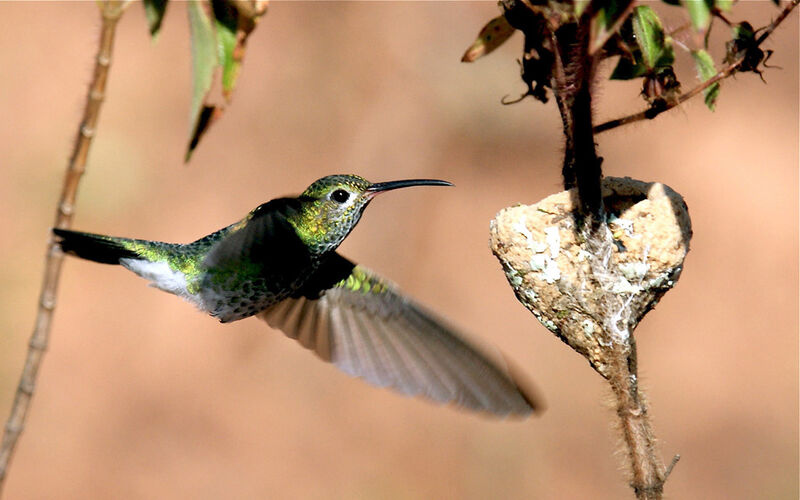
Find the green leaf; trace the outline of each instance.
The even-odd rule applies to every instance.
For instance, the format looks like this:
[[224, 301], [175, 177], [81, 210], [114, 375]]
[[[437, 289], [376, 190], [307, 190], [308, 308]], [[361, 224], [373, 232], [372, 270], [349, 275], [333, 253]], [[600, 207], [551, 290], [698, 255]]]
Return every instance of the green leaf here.
[[[192, 142], [194, 137], [199, 135], [197, 131], [202, 107], [207, 95], [210, 91], [213, 79], [214, 71], [218, 64], [217, 45], [215, 33], [208, 15], [203, 6], [203, 2], [195, 0], [189, 2], [187, 6], [189, 17], [191, 41], [193, 88], [190, 116]], [[187, 154], [187, 162], [191, 150]]]
[[[593, 53], [602, 48], [620, 29], [617, 24], [620, 20], [620, 16], [625, 15], [629, 18], [631, 13], [627, 9], [634, 0], [594, 0], [591, 3], [595, 11], [592, 15], [590, 37], [591, 35], [590, 48], [590, 53]], [[578, 9], [579, 6], [576, 1], [575, 8], [578, 16], [585, 6], [582, 6], [580, 12]], [[626, 24], [630, 22], [625, 20]]]
[[143, 0], [144, 7], [150, 33], [152, 38], [156, 39], [160, 29], [167, 5], [167, 0]]
[[733, 2], [733, 0], [714, 0], [714, 4], [715, 8], [721, 11], [728, 11], [732, 8]]
[[501, 15], [491, 20], [482, 28], [473, 44], [468, 48], [462, 57], [461, 62], [471, 62], [493, 51], [501, 45], [513, 34], [515, 30], [508, 22], [505, 16]]
[[664, 33], [660, 20], [655, 12], [648, 6], [639, 6], [634, 9], [632, 20], [632, 25], [637, 44], [640, 48], [645, 65], [651, 69], [655, 67], [664, 50]]
[[[715, 76], [717, 72], [712, 57], [704, 50], [691, 51], [696, 64], [699, 79], [704, 82]], [[720, 87], [719, 83], [715, 83], [704, 90], [705, 103], [713, 112], [715, 108], [715, 103], [720, 91]]]
[[218, 59], [223, 67], [222, 82], [224, 95], [228, 97], [234, 88], [241, 64], [241, 61], [235, 57], [235, 51], [237, 43], [237, 35], [238, 15], [237, 11], [226, 2], [218, 0], [212, 0], [213, 11], [215, 18], [216, 35], [218, 47]]
[[591, 0], [574, 0], [574, 11], [575, 15], [579, 17], [585, 9], [589, 4]]
[[613, 80], [628, 80], [644, 76], [648, 72], [648, 68], [639, 62], [632, 62], [629, 58], [622, 56], [610, 77]]
[[680, 0], [662, 0], [664, 3], [675, 6], [680, 6]]
[[693, 26], [697, 32], [704, 32], [709, 26], [711, 18], [711, 8], [714, 0], [685, 0], [685, 5]]

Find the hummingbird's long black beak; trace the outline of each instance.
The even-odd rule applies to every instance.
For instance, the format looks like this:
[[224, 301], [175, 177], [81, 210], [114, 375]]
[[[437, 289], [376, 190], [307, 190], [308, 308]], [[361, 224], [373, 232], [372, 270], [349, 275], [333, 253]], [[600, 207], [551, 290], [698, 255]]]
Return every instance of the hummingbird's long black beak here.
[[402, 180], [377, 183], [370, 185], [365, 191], [373, 195], [378, 193], [401, 188], [426, 185], [433, 186], [453, 186], [453, 184], [447, 181], [430, 179], [411, 179], [407, 180]]

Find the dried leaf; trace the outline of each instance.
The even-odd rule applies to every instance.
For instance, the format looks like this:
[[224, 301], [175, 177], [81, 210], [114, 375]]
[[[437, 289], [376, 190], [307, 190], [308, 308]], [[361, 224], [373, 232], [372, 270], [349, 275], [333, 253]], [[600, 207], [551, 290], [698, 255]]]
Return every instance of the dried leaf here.
[[[704, 82], [715, 76], [717, 72], [712, 58], [706, 50], [702, 50], [693, 51], [692, 54], [696, 64], [699, 79]], [[715, 108], [715, 103], [720, 91], [720, 87], [719, 83], [715, 83], [704, 90], [704, 95], [705, 103], [713, 112]]]
[[150, 33], [152, 38], [156, 39], [160, 30], [160, 29], [167, 5], [167, 0], [143, 0], [144, 7]]
[[471, 62], [493, 51], [505, 42], [513, 33], [514, 29], [508, 22], [505, 17], [502, 15], [493, 19], [483, 27], [474, 43], [469, 47], [462, 57], [461, 62]]

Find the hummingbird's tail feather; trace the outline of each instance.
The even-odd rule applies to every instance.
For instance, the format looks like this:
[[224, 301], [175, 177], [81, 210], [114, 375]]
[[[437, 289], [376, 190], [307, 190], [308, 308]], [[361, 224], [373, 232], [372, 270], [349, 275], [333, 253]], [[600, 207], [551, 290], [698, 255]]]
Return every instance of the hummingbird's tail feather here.
[[114, 237], [55, 228], [53, 232], [58, 238], [58, 243], [64, 252], [84, 259], [107, 264], [118, 264], [151, 282], [151, 286], [179, 296], [193, 303], [201, 309], [206, 311], [197, 295], [189, 292], [186, 274], [183, 270], [170, 263], [170, 259], [180, 256], [183, 245], [136, 239]]
[[141, 258], [138, 253], [130, 249], [126, 244], [134, 241], [126, 239], [56, 228], [52, 231], [59, 239], [58, 244], [64, 252], [78, 257], [96, 262], [108, 264], [120, 264], [120, 259], [129, 258], [134, 259]]

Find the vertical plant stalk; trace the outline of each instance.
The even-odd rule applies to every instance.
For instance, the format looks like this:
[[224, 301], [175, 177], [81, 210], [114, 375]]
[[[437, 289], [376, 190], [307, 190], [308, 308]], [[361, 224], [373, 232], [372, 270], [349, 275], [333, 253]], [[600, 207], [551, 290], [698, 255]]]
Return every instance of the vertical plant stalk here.
[[[584, 223], [577, 226], [582, 247], [589, 253], [590, 272], [582, 278], [583, 284], [592, 290], [586, 302], [593, 318], [600, 324], [605, 340], [602, 344], [607, 363], [601, 373], [608, 381], [614, 394], [622, 437], [627, 449], [631, 478], [631, 486], [639, 500], [662, 499], [664, 483], [671, 469], [665, 469], [657, 451], [644, 397], [638, 385], [636, 346], [632, 330], [639, 321], [630, 307], [630, 302], [614, 291], [613, 283], [624, 280], [624, 275], [611, 257], [616, 247], [607, 224], [602, 191], [602, 159], [597, 155], [594, 138], [591, 89], [598, 60], [597, 50], [593, 53], [591, 45], [593, 19], [596, 15], [594, 2], [589, 3], [578, 20], [562, 23], [562, 17], [543, 7], [520, 0], [532, 12], [547, 20], [548, 48], [554, 56], [551, 77], [551, 86], [561, 115], [565, 140], [564, 160], [562, 170], [565, 189], [576, 188], [577, 196], [574, 206]], [[535, 16], [518, 15], [515, 11], [516, 28], [531, 36], [536, 36]], [[636, 2], [629, 0], [615, 26], [619, 26], [631, 12]], [[519, 8], [519, 4], [510, 1], [505, 4], [506, 12]]]
[[601, 167], [601, 160], [596, 153], [592, 127], [591, 86], [594, 75], [595, 59], [589, 55], [590, 27], [589, 17], [585, 16], [586, 22], [565, 25], [551, 32], [551, 38], [555, 54], [553, 89], [562, 119], [566, 141], [564, 162], [562, 170], [565, 190], [577, 186], [580, 202], [579, 206], [584, 216], [591, 217], [595, 223], [602, 222], [604, 215], [601, 187], [602, 174]]
[[[584, 217], [588, 217], [590, 224], [585, 227], [587, 246], [593, 248], [592, 273], [597, 285], [602, 285], [611, 277], [616, 278], [619, 272], [609, 259], [601, 259], [598, 255], [608, 253], [601, 250], [612, 247], [611, 234], [604, 224], [605, 218], [601, 187], [602, 176], [601, 159], [596, 153], [594, 138], [591, 102], [591, 87], [596, 65], [596, 58], [590, 51], [592, 9], [590, 5], [576, 24], [567, 24], [551, 31], [551, 40], [556, 53], [553, 76], [553, 89], [562, 118], [566, 143], [563, 171], [565, 189], [576, 187], [579, 200], [578, 206]], [[639, 500], [661, 499], [667, 472], [657, 452], [644, 398], [638, 387], [636, 346], [633, 332], [629, 331], [624, 341], [612, 341], [609, 371], [607, 377], [615, 398], [622, 436], [627, 449], [631, 471], [631, 486]], [[605, 310], [606, 329], [613, 332], [618, 329], [615, 311], [623, 312], [627, 309], [609, 287], [600, 286], [602, 293], [598, 300], [608, 306]]]
[[[602, 176], [601, 159], [596, 154], [591, 103], [591, 87], [597, 59], [589, 52], [592, 11], [589, 6], [577, 24], [565, 24], [552, 32], [553, 46], [557, 48], [553, 88], [562, 118], [566, 142], [563, 170], [565, 188], [577, 187], [580, 211], [590, 219], [585, 231], [588, 248], [593, 248], [592, 267], [593, 280], [600, 286], [598, 301], [605, 304], [605, 329], [612, 332], [618, 329], [614, 311], [624, 312], [626, 308], [620, 301], [620, 297], [603, 284], [611, 278], [616, 278], [619, 272], [610, 259], [600, 259], [612, 249], [611, 233], [605, 226], [605, 215], [601, 187]], [[624, 341], [612, 340], [611, 364], [607, 377], [615, 398], [622, 436], [627, 449], [631, 471], [631, 486], [639, 500], [661, 499], [667, 473], [657, 452], [644, 398], [638, 387], [636, 348], [633, 332], [629, 331]]]
[[[93, 75], [73, 151], [67, 166], [62, 190], [55, 217], [55, 227], [69, 228], [73, 217], [76, 194], [79, 182], [84, 172], [90, 145], [95, 134], [100, 109], [104, 98], [117, 22], [128, 4], [127, 0], [107, 0], [99, 4], [102, 22], [101, 32]], [[36, 378], [48, 345], [51, 322], [56, 303], [56, 295], [63, 256], [51, 235], [47, 248], [45, 270], [34, 329], [29, 342], [27, 355], [0, 447], [0, 496], [6, 479], [9, 465], [24, 425], [36, 384]]]
[[609, 372], [609, 382], [616, 400], [616, 409], [619, 419], [620, 431], [626, 446], [631, 467], [631, 486], [639, 500], [656, 500], [662, 498], [664, 483], [675, 462], [666, 470], [657, 452], [644, 397], [640, 392], [638, 385], [636, 345], [632, 334], [626, 351], [617, 346], [616, 355], [612, 358], [616, 363]]

